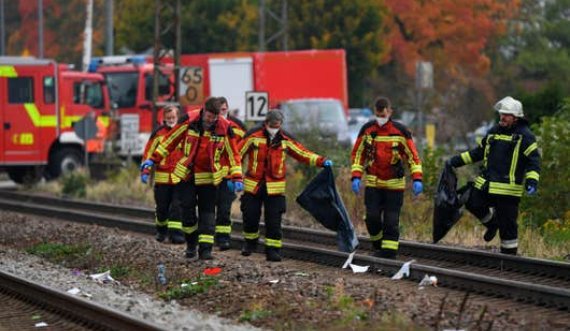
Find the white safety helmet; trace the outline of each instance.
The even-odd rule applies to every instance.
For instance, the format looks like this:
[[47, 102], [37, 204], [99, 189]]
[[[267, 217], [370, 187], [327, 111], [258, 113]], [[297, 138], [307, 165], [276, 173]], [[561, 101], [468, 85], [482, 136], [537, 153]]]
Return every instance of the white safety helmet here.
[[508, 96], [498, 101], [495, 105], [494, 109], [501, 114], [511, 114], [518, 118], [524, 117], [523, 108], [522, 103], [515, 99], [510, 96]]

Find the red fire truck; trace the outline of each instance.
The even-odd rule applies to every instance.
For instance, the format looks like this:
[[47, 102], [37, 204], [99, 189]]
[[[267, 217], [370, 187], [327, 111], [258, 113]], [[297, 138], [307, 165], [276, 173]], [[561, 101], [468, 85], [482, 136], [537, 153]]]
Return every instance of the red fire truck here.
[[[107, 56], [93, 58], [89, 67], [89, 71], [99, 73], [104, 76], [109, 92], [110, 99], [117, 111], [118, 123], [120, 127], [118, 154], [122, 156], [141, 156], [145, 145], [153, 129], [152, 120], [153, 67], [152, 58], [147, 56]], [[168, 100], [174, 95], [173, 82], [173, 65], [167, 65], [162, 69], [159, 81], [159, 100]]]
[[[102, 74], [76, 72], [69, 65], [59, 64], [52, 60], [23, 57], [0, 57], [0, 121], [2, 125], [0, 131], [0, 168], [6, 171], [11, 179], [18, 183], [38, 180], [43, 176], [54, 178], [83, 164], [85, 149], [90, 153], [102, 152], [105, 130], [109, 124], [108, 112], [110, 108], [108, 93]], [[78, 136], [73, 127], [74, 123], [81, 121], [87, 115], [94, 120], [99, 131], [94, 139], [85, 141]]]
[[[180, 59], [181, 67], [179, 88], [180, 104], [189, 108], [200, 107], [208, 96], [225, 96], [228, 100], [230, 107], [239, 118], [244, 119], [247, 107], [246, 92], [266, 92], [269, 99], [257, 104], [275, 108], [281, 103], [289, 100], [322, 98], [339, 100], [344, 110], [348, 113], [348, 103], [346, 57], [344, 49], [335, 50], [305, 50], [301, 51], [217, 53], [182, 55]], [[152, 58], [148, 56], [111, 56], [92, 59], [89, 71], [101, 73], [105, 76], [111, 99], [116, 105], [120, 116], [121, 130], [129, 120], [129, 127], [139, 127], [139, 132], [128, 134], [130, 142], [126, 145], [123, 140], [128, 135], [121, 133], [121, 146], [130, 146], [122, 149], [120, 155], [128, 153], [133, 156], [140, 156], [152, 130], [152, 107], [153, 69]], [[174, 93], [172, 88], [173, 76], [172, 58], [166, 58], [159, 82], [159, 100], [168, 100]]]
[[230, 107], [237, 110], [238, 117], [244, 119], [247, 100], [245, 99], [246, 92], [255, 91], [267, 92], [269, 97], [269, 108], [275, 108], [281, 103], [288, 100], [322, 98], [339, 100], [347, 113], [348, 107], [347, 76], [345, 51], [340, 49], [335, 50], [315, 50], [237, 53], [194, 54], [181, 56], [181, 79], [180, 86], [181, 104], [194, 106], [199, 105], [209, 96], [225, 96], [228, 100]]

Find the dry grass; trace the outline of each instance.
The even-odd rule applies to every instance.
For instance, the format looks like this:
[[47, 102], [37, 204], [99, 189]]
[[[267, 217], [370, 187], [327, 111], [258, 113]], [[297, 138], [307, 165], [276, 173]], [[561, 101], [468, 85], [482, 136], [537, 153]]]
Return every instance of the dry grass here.
[[[96, 202], [101, 202], [121, 204], [135, 206], [143, 206], [150, 207], [154, 206], [153, 190], [151, 186], [142, 184], [139, 179], [138, 169], [134, 166], [129, 168], [125, 168], [114, 174], [108, 180], [100, 181], [90, 181], [86, 189], [86, 195], [84, 199]], [[50, 193], [57, 196], [62, 196], [63, 185], [61, 180], [42, 182], [31, 189], [35, 191]]]

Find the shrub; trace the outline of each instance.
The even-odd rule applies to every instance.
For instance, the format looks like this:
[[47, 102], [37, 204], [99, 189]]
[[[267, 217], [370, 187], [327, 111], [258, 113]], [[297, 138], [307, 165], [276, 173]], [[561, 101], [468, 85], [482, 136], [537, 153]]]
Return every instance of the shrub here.
[[570, 177], [568, 174], [568, 164], [570, 164], [570, 99], [566, 99], [566, 106], [553, 117], [542, 117], [542, 123], [533, 127], [533, 130], [536, 135], [542, 158], [541, 163], [541, 170], [538, 193], [536, 197], [523, 197], [521, 205], [521, 211], [526, 215], [525, 219], [525, 223], [536, 227], [540, 227], [549, 220], [554, 219], [563, 219], [570, 209]]
[[89, 177], [88, 173], [84, 171], [79, 170], [68, 173], [61, 178], [62, 184], [62, 193], [64, 196], [84, 198], [86, 197], [87, 189], [89, 182]]

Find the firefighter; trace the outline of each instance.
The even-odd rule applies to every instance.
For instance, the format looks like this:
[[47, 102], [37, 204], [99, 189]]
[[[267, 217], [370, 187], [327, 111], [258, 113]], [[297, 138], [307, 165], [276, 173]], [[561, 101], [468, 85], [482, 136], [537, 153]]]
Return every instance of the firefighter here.
[[244, 226], [243, 231], [245, 240], [241, 254], [247, 257], [256, 250], [259, 237], [259, 228], [262, 206], [264, 210], [264, 218], [266, 227], [265, 240], [266, 260], [271, 261], [281, 261], [280, 249], [282, 245], [282, 234], [281, 225], [282, 215], [286, 210], [286, 203], [285, 194], [286, 184], [285, 180], [286, 172], [285, 158], [286, 153], [300, 162], [320, 167], [331, 167], [333, 162], [308, 150], [288, 133], [281, 129], [284, 117], [280, 111], [272, 110], [267, 113], [264, 123], [248, 132], [240, 144], [240, 154], [246, 158], [248, 162], [246, 175], [244, 180], [245, 190], [241, 200], [241, 208]]
[[[185, 240], [182, 230], [182, 223], [180, 219], [180, 208], [178, 198], [175, 194], [175, 184], [178, 180], [173, 173], [174, 168], [179, 159], [182, 157], [182, 151], [179, 147], [171, 153], [157, 165], [154, 174], [155, 221], [156, 227], [156, 240], [162, 242], [166, 239], [167, 233], [171, 243], [176, 244], [183, 244]], [[163, 110], [163, 118], [164, 124], [158, 127], [152, 134], [145, 147], [143, 158], [146, 159], [150, 158], [160, 143], [163, 137], [169, 133], [176, 124], [178, 120], [179, 110], [177, 106], [166, 106]], [[141, 181], [146, 184], [150, 176], [150, 168], [146, 167], [141, 174]]]
[[[220, 111], [220, 101], [216, 98], [209, 98], [200, 111], [191, 112], [179, 122], [163, 140], [151, 157], [142, 163], [143, 169], [159, 162], [181, 144], [183, 155], [176, 165], [173, 174], [180, 180], [176, 187], [176, 193], [180, 198], [182, 213], [182, 226], [187, 244], [186, 257], [191, 258], [196, 257], [196, 248], [198, 244], [198, 255], [201, 260], [212, 260], [212, 248], [214, 243], [215, 223], [215, 203], [217, 188], [226, 174], [222, 165], [222, 160], [226, 157], [235, 192], [243, 191], [241, 167], [241, 158], [237, 149], [230, 124], [225, 118], [218, 116]], [[198, 209], [198, 217], [196, 217], [196, 205]]]
[[[216, 199], [216, 217], [215, 238], [215, 242], [221, 250], [228, 250], [230, 247], [231, 221], [231, 206], [236, 197], [236, 196], [229, 171], [218, 188]], [[219, 98], [221, 105], [220, 112], [220, 116], [226, 118], [229, 122], [235, 135], [236, 145], [245, 136], [246, 128], [242, 121], [228, 113], [228, 100], [224, 97]], [[227, 170], [229, 170], [228, 164], [224, 164]]]
[[413, 182], [412, 188], [415, 196], [419, 195], [423, 191], [421, 162], [410, 132], [404, 125], [391, 119], [392, 111], [390, 99], [384, 97], [378, 97], [375, 102], [375, 118], [362, 126], [352, 150], [351, 161], [352, 191], [359, 195], [362, 178], [365, 172], [365, 186], [366, 226], [372, 242], [375, 256], [393, 259], [397, 257], [399, 245], [399, 217], [403, 202], [405, 186], [405, 178], [404, 163], [408, 164]]
[[522, 102], [508, 96], [495, 103], [494, 109], [499, 113], [499, 123], [490, 129], [475, 149], [467, 151], [453, 157], [447, 162], [450, 166], [457, 167], [483, 161], [481, 174], [474, 180], [474, 187], [466, 207], [478, 217], [487, 229], [484, 235], [484, 240], [488, 242], [494, 239], [498, 230], [501, 241], [500, 253], [516, 255], [518, 246], [517, 220], [519, 203], [524, 189], [529, 196], [536, 195], [540, 171], [540, 156], [536, 140], [524, 116]]

